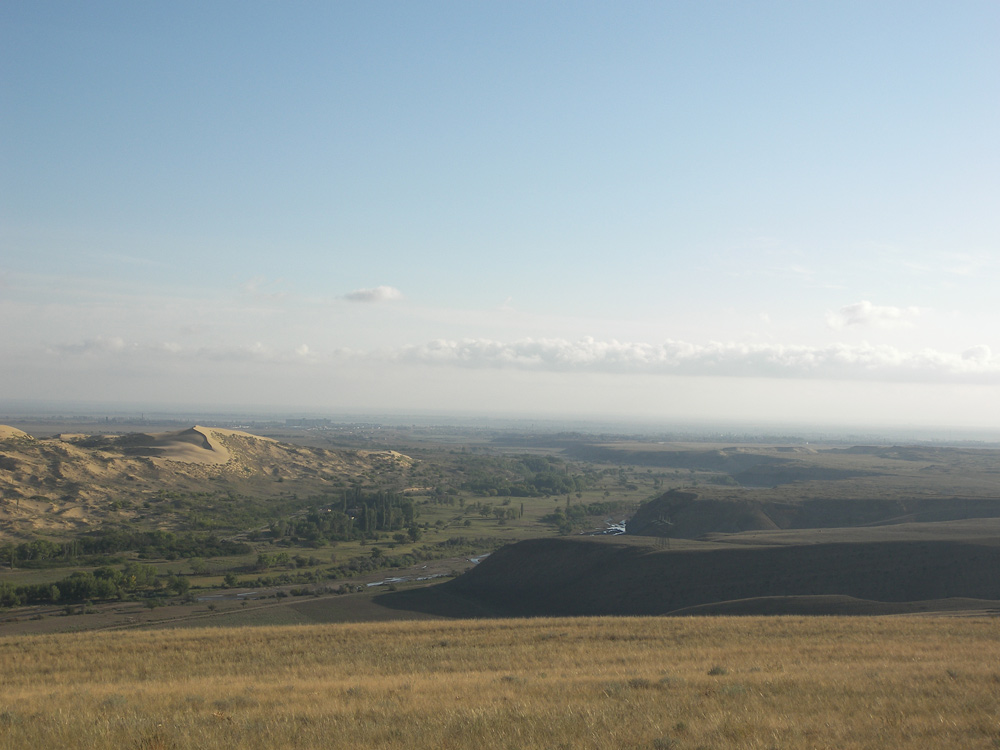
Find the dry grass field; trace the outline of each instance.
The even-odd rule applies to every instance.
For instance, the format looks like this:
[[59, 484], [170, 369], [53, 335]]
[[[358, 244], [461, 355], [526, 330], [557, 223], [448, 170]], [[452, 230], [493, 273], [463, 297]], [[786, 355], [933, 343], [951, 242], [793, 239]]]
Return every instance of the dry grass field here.
[[988, 618], [607, 618], [409, 622], [146, 632], [114, 632], [0, 638], [0, 748], [377, 748], [989, 748], [1000, 747], [1000, 620]]

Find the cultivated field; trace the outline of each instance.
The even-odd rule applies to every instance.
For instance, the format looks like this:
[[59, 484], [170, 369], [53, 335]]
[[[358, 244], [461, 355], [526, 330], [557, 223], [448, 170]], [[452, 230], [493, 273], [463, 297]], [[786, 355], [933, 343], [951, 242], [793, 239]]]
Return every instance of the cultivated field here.
[[608, 618], [392, 623], [258, 628], [73, 634], [0, 638], [0, 748], [435, 748], [996, 748], [1000, 743], [1000, 621], [988, 618], [722, 618]]

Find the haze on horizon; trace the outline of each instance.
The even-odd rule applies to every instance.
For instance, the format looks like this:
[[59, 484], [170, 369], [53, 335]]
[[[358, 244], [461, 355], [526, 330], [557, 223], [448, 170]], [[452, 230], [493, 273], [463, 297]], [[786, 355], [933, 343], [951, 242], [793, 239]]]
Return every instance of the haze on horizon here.
[[0, 398], [8, 402], [119, 402], [212, 407], [257, 404], [313, 411], [427, 412], [993, 428], [1000, 423], [1000, 30], [1000, 4], [973, 2], [380, 3], [6, 3], [0, 10]]

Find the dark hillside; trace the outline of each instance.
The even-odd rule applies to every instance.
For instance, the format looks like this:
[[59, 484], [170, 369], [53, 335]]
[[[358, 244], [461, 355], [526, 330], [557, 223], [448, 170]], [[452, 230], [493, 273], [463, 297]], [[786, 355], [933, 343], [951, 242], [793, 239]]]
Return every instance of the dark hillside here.
[[1000, 517], [1000, 498], [928, 497], [854, 497], [814, 496], [794, 501], [775, 500], [765, 491], [672, 490], [641, 506], [626, 526], [630, 535], [696, 539], [708, 534], [785, 529], [832, 528], [857, 527], [892, 523], [953, 521], [963, 519]]
[[836, 596], [883, 602], [915, 602], [957, 597], [1000, 600], [1000, 545], [995, 540], [974, 542], [940, 541], [820, 544], [781, 547], [731, 548], [716, 546], [672, 551], [625, 541], [590, 538], [530, 540], [500, 549], [475, 568], [444, 586], [452, 593], [516, 615], [658, 615], [701, 605], [762, 597], [801, 597]]

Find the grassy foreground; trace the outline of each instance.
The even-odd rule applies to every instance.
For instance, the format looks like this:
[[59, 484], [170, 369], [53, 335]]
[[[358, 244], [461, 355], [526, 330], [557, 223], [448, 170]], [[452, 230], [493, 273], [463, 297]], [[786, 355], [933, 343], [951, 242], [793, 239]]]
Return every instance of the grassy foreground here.
[[985, 618], [722, 618], [608, 618], [417, 622], [142, 632], [110, 632], [0, 638], [0, 748], [409, 748], [1000, 748], [1000, 620]]

